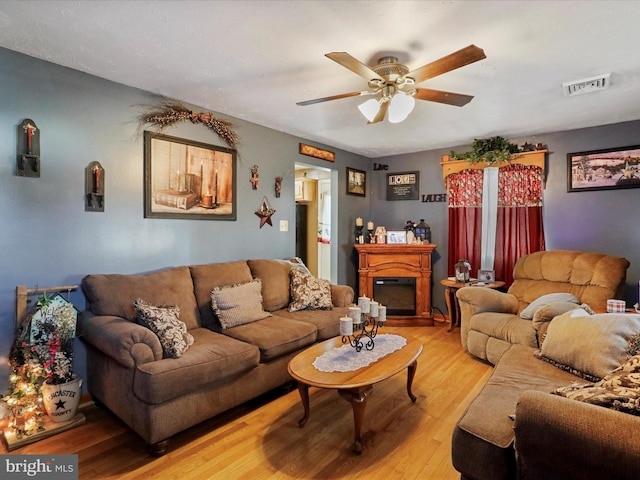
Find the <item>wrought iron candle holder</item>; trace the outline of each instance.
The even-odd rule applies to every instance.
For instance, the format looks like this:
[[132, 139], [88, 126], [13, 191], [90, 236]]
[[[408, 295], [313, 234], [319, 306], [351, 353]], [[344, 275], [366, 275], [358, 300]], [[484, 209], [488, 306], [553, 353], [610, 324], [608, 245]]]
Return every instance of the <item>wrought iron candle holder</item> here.
[[343, 345], [349, 343], [358, 353], [364, 348], [370, 351], [375, 347], [374, 341], [379, 329], [383, 326], [386, 319], [386, 307], [365, 297], [359, 297], [358, 302], [358, 306], [349, 307], [349, 316], [341, 318], [340, 330]]

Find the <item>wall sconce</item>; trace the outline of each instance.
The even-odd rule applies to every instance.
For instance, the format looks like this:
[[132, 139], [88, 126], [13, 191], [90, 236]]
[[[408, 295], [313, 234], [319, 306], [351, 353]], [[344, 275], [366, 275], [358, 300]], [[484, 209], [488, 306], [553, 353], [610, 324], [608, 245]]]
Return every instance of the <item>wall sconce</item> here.
[[85, 211], [104, 212], [104, 205], [105, 201], [104, 197], [105, 187], [105, 170], [98, 161], [92, 161], [85, 169]]
[[29, 119], [24, 119], [17, 127], [17, 160], [16, 173], [19, 176], [34, 177], [40, 177], [40, 131], [33, 120]]

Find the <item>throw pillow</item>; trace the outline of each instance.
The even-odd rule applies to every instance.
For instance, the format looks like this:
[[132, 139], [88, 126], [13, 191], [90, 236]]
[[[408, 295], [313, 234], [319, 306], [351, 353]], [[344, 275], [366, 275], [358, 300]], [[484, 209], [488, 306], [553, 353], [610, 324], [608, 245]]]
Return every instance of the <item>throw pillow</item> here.
[[571, 294], [567, 293], [552, 293], [541, 296], [529, 304], [520, 314], [521, 318], [526, 319], [532, 319], [539, 308], [548, 304], [560, 302], [564, 302], [579, 303], [578, 298]]
[[536, 356], [562, 369], [593, 382], [599, 381], [622, 364], [627, 359], [629, 351], [637, 341], [640, 330], [640, 316], [621, 314], [602, 314], [590, 315], [582, 309], [576, 309], [555, 317], [549, 324], [545, 338]]
[[290, 289], [291, 301], [287, 310], [293, 312], [308, 309], [317, 309], [328, 310], [332, 309], [332, 304], [330, 282], [326, 280], [316, 278], [297, 269], [292, 269], [290, 274], [291, 278]]
[[262, 296], [261, 291], [262, 285], [260, 279], [255, 280], [242, 284], [214, 288], [211, 292], [212, 308], [219, 320], [223, 330], [249, 323], [271, 316], [268, 312], [264, 311], [262, 303]]
[[629, 358], [625, 363], [598, 382], [593, 384], [574, 384], [556, 389], [552, 393], [563, 397], [633, 414], [640, 415], [640, 356], [636, 355]]
[[163, 349], [164, 356], [170, 358], [179, 358], [194, 342], [194, 338], [187, 330], [185, 323], [179, 320], [179, 306], [158, 306], [150, 304], [139, 298], [133, 302], [137, 317], [138, 322], [155, 333], [159, 339]]

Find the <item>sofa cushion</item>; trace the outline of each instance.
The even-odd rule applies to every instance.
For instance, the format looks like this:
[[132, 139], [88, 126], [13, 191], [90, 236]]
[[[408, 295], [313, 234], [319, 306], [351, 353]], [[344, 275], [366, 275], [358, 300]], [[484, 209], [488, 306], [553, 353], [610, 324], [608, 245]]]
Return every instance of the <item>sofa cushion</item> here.
[[469, 406], [458, 422], [458, 427], [491, 444], [501, 448], [507, 447], [512, 443], [514, 436], [512, 419], [508, 416], [515, 414], [516, 404], [522, 392], [529, 390], [548, 392], [576, 380], [574, 376], [534, 357], [534, 349], [521, 345], [514, 345], [505, 352], [482, 390]]
[[216, 287], [211, 292], [212, 308], [221, 325], [224, 330], [240, 325], [260, 320], [271, 315], [263, 309], [261, 292], [262, 288], [260, 280], [254, 280], [244, 284], [222, 287]]
[[195, 265], [189, 267], [193, 281], [193, 288], [201, 320], [202, 326], [220, 332], [222, 328], [212, 309], [211, 302], [211, 291], [215, 288], [230, 285], [247, 283], [253, 279], [249, 267], [245, 261], [238, 261], [234, 262], [229, 262], [201, 265]]
[[301, 310], [313, 310], [317, 309], [324, 310], [330, 310], [332, 307], [331, 286], [329, 281], [315, 277], [300, 270], [293, 268], [290, 273], [290, 292], [291, 302], [288, 308], [289, 312], [295, 312]]
[[281, 356], [301, 349], [315, 342], [317, 338], [317, 331], [314, 325], [308, 323], [280, 317], [271, 316], [251, 323], [234, 327], [224, 331], [224, 334], [244, 342], [257, 346], [260, 351], [260, 362], [268, 362]]
[[262, 285], [263, 307], [266, 311], [271, 312], [284, 308], [290, 303], [290, 272], [293, 266], [292, 262], [285, 260], [267, 259], [265, 260], [248, 260], [247, 262], [254, 278], [262, 280]]
[[569, 293], [560, 293], [552, 293], [544, 295], [536, 299], [527, 306], [519, 315], [524, 319], [533, 319], [534, 316], [537, 310], [543, 306], [560, 302], [566, 302], [578, 304], [579, 302], [578, 298], [574, 295]]
[[82, 281], [82, 287], [88, 302], [87, 308], [97, 315], [113, 315], [135, 322], [137, 317], [133, 303], [135, 299], [142, 298], [149, 303], [157, 305], [177, 305], [180, 310], [180, 318], [186, 325], [188, 330], [198, 327], [200, 321], [190, 272], [188, 267], [177, 267], [142, 275], [110, 274], [99, 274], [85, 276]]
[[470, 319], [469, 326], [470, 330], [480, 332], [488, 336], [500, 339], [513, 344], [520, 344], [535, 348], [537, 344], [536, 330], [533, 326], [531, 321], [523, 319], [517, 315], [506, 313], [483, 312], [475, 315]]
[[283, 309], [272, 312], [275, 317], [285, 318], [314, 325], [317, 330], [317, 341], [323, 341], [335, 337], [339, 335], [339, 319], [344, 316], [348, 316], [349, 307], [333, 307], [332, 311], [318, 310], [303, 310], [289, 313], [288, 309]]
[[192, 345], [194, 340], [192, 335], [187, 332], [186, 325], [179, 318], [180, 309], [176, 306], [157, 306], [149, 304], [141, 299], [134, 300], [134, 307], [137, 313], [138, 322], [152, 331], [158, 336], [163, 349], [164, 357], [173, 358], [178, 358]]
[[590, 381], [598, 381], [617, 368], [627, 359], [630, 342], [634, 342], [640, 332], [640, 315], [612, 314], [602, 314], [590, 315], [582, 309], [576, 309], [556, 317], [550, 322], [545, 339], [540, 350], [536, 355], [540, 358]]
[[[190, 331], [194, 338], [194, 344], [178, 359], [164, 359], [138, 366], [136, 370], [133, 385], [135, 395], [144, 402], [150, 404], [158, 404], [196, 390], [207, 384], [222, 382], [226, 379], [240, 375], [258, 365], [259, 357], [259, 352], [258, 348], [250, 344], [238, 341], [225, 335], [213, 332], [205, 328], [198, 328]], [[122, 387], [119, 385], [113, 385], [114, 390]]]

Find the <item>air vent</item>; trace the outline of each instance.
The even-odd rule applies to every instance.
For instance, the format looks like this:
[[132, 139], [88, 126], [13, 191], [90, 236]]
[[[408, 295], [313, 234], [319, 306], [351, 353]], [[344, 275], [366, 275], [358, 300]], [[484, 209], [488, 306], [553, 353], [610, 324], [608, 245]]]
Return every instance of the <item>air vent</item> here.
[[572, 96], [595, 92], [608, 88], [610, 83], [610, 73], [604, 74], [576, 81], [568, 82], [562, 84], [565, 96]]

